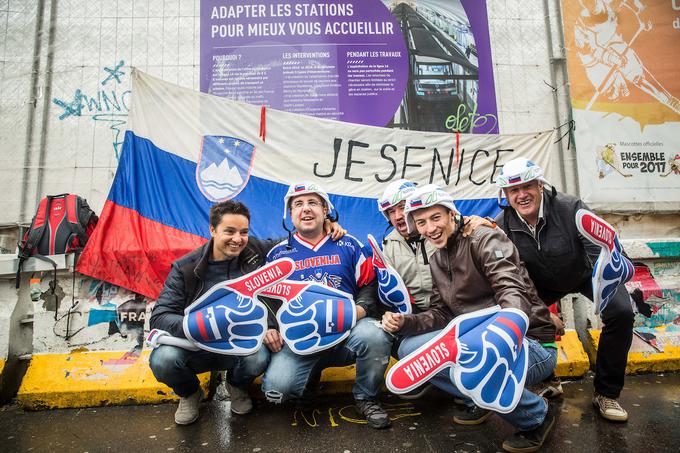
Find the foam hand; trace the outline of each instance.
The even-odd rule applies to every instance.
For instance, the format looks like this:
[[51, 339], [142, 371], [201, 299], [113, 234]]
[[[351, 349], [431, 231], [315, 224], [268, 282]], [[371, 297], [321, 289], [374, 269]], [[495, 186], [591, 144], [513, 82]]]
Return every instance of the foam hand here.
[[411, 304], [411, 297], [402, 278], [393, 267], [388, 264], [381, 250], [374, 237], [369, 234], [368, 241], [373, 251], [373, 262], [378, 282], [378, 294], [380, 302], [389, 307], [391, 311], [399, 313], [408, 314], [412, 313]]
[[528, 359], [525, 334], [529, 324], [528, 318], [522, 311], [512, 308], [504, 309], [496, 306], [457, 317], [435, 337], [415, 351], [397, 362], [390, 370], [386, 379], [387, 388], [394, 393], [406, 393], [426, 382], [442, 370], [449, 369], [449, 377], [456, 387], [481, 407], [503, 413], [511, 412], [519, 402], [526, 378]]
[[157, 329], [152, 329], [149, 333], [146, 339], [147, 345], [153, 349], [154, 349], [161, 345], [170, 345], [193, 351], [197, 351], [201, 349], [188, 339], [175, 337], [170, 335], [169, 332]]
[[248, 355], [257, 351], [260, 347], [267, 328], [267, 308], [254, 297], [255, 292], [273, 285], [289, 276], [294, 271], [294, 262], [287, 257], [267, 264], [261, 268], [237, 279], [216, 284], [192, 304], [185, 309], [183, 327], [186, 337], [202, 349], [213, 352], [231, 355]]
[[616, 292], [619, 286], [627, 282], [633, 277], [635, 270], [631, 261], [623, 255], [621, 246], [615, 230], [609, 223], [587, 210], [579, 209], [576, 214], [576, 225], [581, 234], [591, 242], [601, 247], [601, 251], [597, 260], [593, 267], [592, 278], [593, 299], [596, 314], [602, 313]]
[[256, 297], [265, 296], [280, 299], [283, 303], [277, 313], [280, 332], [285, 342], [295, 354], [308, 355], [333, 347], [348, 337], [350, 329], [356, 324], [356, 309], [352, 296], [342, 291], [314, 282], [302, 282], [285, 280], [262, 291], [257, 293]]

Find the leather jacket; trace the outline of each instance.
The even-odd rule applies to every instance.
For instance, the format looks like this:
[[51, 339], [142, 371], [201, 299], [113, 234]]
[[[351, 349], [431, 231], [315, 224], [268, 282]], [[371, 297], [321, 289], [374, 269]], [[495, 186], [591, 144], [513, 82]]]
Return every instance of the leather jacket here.
[[520, 261], [517, 250], [504, 233], [498, 229], [479, 226], [467, 238], [459, 234], [460, 226], [450, 237], [445, 248], [439, 250], [432, 258], [430, 265], [434, 286], [431, 309], [419, 314], [405, 315], [404, 324], [400, 332], [407, 335], [419, 334], [443, 328], [456, 316], [490, 307], [497, 304], [504, 308], [514, 307], [521, 310], [528, 316], [530, 323], [527, 336], [543, 343], [553, 342], [555, 337], [555, 327], [551, 320], [548, 309], [539, 297], [528, 273]]

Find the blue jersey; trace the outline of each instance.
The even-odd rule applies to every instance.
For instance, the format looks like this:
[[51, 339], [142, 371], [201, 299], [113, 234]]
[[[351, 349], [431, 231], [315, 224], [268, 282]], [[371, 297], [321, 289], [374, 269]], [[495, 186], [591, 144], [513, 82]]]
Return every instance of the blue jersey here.
[[366, 254], [362, 243], [350, 235], [346, 235], [337, 241], [333, 241], [328, 234], [316, 244], [311, 244], [295, 233], [292, 237], [289, 250], [288, 240], [283, 241], [275, 246], [268, 254], [267, 261], [271, 261], [285, 257], [291, 258], [295, 263], [295, 270], [289, 279], [293, 280], [318, 282], [346, 292], [355, 297], [360, 287], [372, 281], [375, 277], [372, 261]]

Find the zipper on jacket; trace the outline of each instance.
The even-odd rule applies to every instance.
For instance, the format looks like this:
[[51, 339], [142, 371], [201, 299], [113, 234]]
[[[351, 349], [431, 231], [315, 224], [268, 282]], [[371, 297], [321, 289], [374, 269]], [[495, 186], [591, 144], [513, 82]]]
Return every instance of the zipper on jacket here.
[[[529, 232], [522, 229], [514, 229], [510, 228], [510, 231], [514, 233], [517, 232], [523, 233], [528, 235], [533, 239], [536, 244], [539, 251], [541, 250], [541, 245], [537, 238]], [[537, 235], [540, 235], [540, 232], [542, 228], [542, 224], [537, 231]]]

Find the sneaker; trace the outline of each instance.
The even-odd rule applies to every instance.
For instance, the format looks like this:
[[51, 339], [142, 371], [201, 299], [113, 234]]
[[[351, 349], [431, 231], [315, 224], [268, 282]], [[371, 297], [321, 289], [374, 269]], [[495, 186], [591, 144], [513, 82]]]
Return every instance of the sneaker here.
[[424, 385], [404, 394], [398, 395], [400, 399], [407, 400], [414, 400], [418, 399], [422, 397], [429, 392], [433, 388], [432, 384], [426, 384]]
[[355, 400], [355, 404], [360, 413], [364, 415], [369, 426], [376, 429], [386, 428], [392, 425], [389, 416], [376, 400]]
[[550, 399], [558, 397], [563, 395], [563, 390], [560, 378], [554, 376], [546, 380], [541, 383], [536, 391], [537, 395], [546, 398]]
[[627, 421], [628, 417], [627, 410], [623, 409], [616, 399], [609, 398], [599, 394], [595, 393], [592, 401], [594, 406], [596, 406], [599, 410], [600, 415], [607, 420], [621, 422]]
[[248, 390], [243, 390], [230, 384], [228, 381], [225, 381], [225, 385], [228, 391], [230, 398], [231, 403], [230, 407], [232, 412], [239, 415], [244, 415], [251, 412], [253, 406]]
[[179, 405], [175, 413], [175, 422], [179, 425], [187, 425], [196, 421], [199, 416], [199, 405], [203, 395], [200, 389], [193, 394], [187, 397], [180, 397]]
[[475, 405], [473, 406], [467, 406], [464, 411], [456, 414], [453, 419], [454, 423], [461, 425], [477, 425], [483, 423], [486, 419], [490, 417], [492, 413], [491, 410], [483, 409]]
[[512, 453], [528, 453], [537, 451], [542, 447], [545, 440], [553, 427], [555, 420], [554, 416], [548, 404], [549, 409], [542, 424], [532, 430], [526, 431], [520, 431], [513, 434], [503, 442], [502, 447], [505, 450]]

